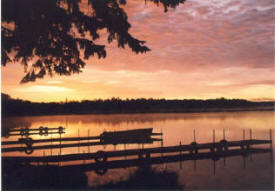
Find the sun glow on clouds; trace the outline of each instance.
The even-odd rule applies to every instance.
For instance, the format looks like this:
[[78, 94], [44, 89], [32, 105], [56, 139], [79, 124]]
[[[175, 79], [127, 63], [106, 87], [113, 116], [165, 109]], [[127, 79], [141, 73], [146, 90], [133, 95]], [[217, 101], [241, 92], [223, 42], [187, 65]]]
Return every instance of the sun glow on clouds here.
[[[266, 98], [275, 99], [274, 77], [274, 15], [275, 7], [274, 0], [189, 0], [184, 4], [165, 13], [162, 8], [139, 0], [130, 0], [124, 7], [132, 27], [130, 31], [137, 38], [144, 41], [153, 50], [145, 54], [136, 54], [127, 49], [118, 49], [116, 43], [107, 45], [107, 58], [99, 60], [95, 58], [91, 58], [81, 74], [64, 77], [45, 78], [34, 83], [19, 85], [19, 82], [23, 75], [21, 65], [9, 65], [2, 68], [2, 90], [12, 96], [37, 101], [65, 100], [66, 96], [70, 100], [75, 100], [118, 97], [125, 98], [151, 97], [156, 98], [193, 98], [202, 99], [222, 97], [252, 99], [256, 100]], [[100, 40], [105, 44], [105, 40]]]
[[47, 93], [52, 92], [50, 93], [58, 92], [56, 93], [61, 92], [71, 92], [74, 90], [67, 88], [63, 87], [53, 86], [37, 85], [34, 85], [29, 87], [23, 88], [17, 88], [14, 90], [21, 92], [32, 92], [45, 93], [45, 92]]
[[51, 84], [62, 84], [64, 82], [56, 80], [55, 80], [51, 80], [46, 83]]

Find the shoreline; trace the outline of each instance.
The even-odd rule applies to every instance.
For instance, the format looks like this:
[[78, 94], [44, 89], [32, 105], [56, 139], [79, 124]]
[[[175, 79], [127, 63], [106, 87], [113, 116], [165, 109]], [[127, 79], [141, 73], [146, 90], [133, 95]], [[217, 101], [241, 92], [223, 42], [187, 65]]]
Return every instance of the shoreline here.
[[257, 112], [266, 111], [275, 111], [275, 107], [271, 107], [269, 106], [267, 107], [249, 107], [229, 108], [210, 108], [204, 109], [206, 108], [197, 109], [193, 109], [173, 110], [167, 110], [151, 111], [147, 112], [145, 111], [119, 112], [115, 111], [105, 112], [85, 112], [65, 113], [59, 113], [41, 114], [43, 113], [36, 114], [16, 115], [9, 115], [3, 116], [2, 114], [2, 118], [17, 117], [27, 117], [44, 116], [48, 116], [67, 115], [107, 115], [126, 114], [167, 114], [178, 113], [176, 114], [183, 113], [210, 113], [229, 112], [248, 112], [259, 111]]

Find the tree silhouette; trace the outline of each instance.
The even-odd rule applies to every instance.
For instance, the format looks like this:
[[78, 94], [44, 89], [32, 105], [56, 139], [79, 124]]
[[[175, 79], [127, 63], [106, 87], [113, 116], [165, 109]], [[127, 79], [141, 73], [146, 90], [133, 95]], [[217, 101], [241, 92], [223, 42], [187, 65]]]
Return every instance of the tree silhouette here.
[[9, 95], [1, 93], [2, 117], [29, 115], [46, 115], [69, 114], [93, 114], [128, 113], [167, 113], [190, 112], [220, 111], [247, 110], [269, 110], [274, 109], [274, 101], [262, 102], [254, 102], [241, 99], [227, 99], [223, 98], [203, 100], [187, 99], [182, 100], [150, 99], [141, 98], [137, 99], [129, 99], [123, 100], [119, 98], [115, 98], [103, 100], [101, 99], [96, 100], [70, 101], [65, 103], [61, 102], [57, 102], [43, 103], [26, 101], [19, 99], [12, 99]]
[[[106, 54], [105, 45], [97, 44], [94, 41], [100, 38], [99, 30], [105, 30], [108, 34], [108, 44], [115, 40], [117, 41], [117, 46], [123, 48], [128, 45], [134, 53], [145, 53], [151, 49], [144, 45], [145, 41], [142, 41], [135, 38], [128, 32], [131, 26], [128, 20], [127, 15], [122, 6], [127, 3], [126, 0], [2, 0], [2, 23], [1, 27], [2, 35], [2, 47], [1, 51], [2, 55], [2, 60], [1, 64], [4, 66], [10, 62], [19, 62], [24, 66], [26, 74], [20, 82], [23, 83], [36, 80], [38, 78], [42, 78], [46, 75], [53, 76], [54, 74], [63, 75], [70, 75], [74, 73], [79, 73], [85, 65], [85, 61], [91, 56], [97, 55], [98, 58], [105, 58]], [[158, 5], [162, 3], [165, 13], [170, 6], [173, 8], [186, 0], [148, 0]]]

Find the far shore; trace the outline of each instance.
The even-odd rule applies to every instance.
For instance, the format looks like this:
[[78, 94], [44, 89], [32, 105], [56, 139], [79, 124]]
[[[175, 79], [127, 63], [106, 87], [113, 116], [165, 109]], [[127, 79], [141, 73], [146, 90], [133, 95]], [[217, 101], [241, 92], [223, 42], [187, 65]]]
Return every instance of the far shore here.
[[269, 107], [246, 107], [240, 108], [242, 107], [236, 108], [212, 108], [204, 109], [206, 108], [198, 109], [189, 109], [179, 110], [175, 110], [167, 111], [169, 110], [163, 111], [153, 111], [149, 112], [143, 111], [121, 112], [114, 112], [110, 111], [102, 112], [82, 112], [68, 113], [64, 113], [38, 114], [32, 114], [18, 115], [14, 115], [2, 116], [5, 117], [18, 117], [23, 116], [21, 117], [36, 116], [47, 116], [66, 115], [87, 115], [91, 114], [96, 115], [106, 115], [125, 114], [163, 114], [182, 113], [209, 113], [214, 112], [212, 113], [225, 112], [245, 112], [260, 111], [258, 112], [265, 111], [275, 111], [275, 107], [267, 106]]
[[2, 93], [2, 117], [17, 116], [34, 116], [55, 115], [90, 114], [122, 114], [155, 113], [176, 113], [221, 112], [257, 111], [273, 111], [275, 102], [274, 101], [264, 102], [254, 102], [242, 99], [230, 99], [222, 98], [202, 100], [198, 99], [181, 99], [183, 100], [176, 99], [172, 100], [162, 99], [147, 99], [143, 98], [135, 99], [129, 99], [123, 100], [119, 98], [115, 98], [103, 100], [90, 100], [63, 102], [54, 102], [48, 103], [38, 102], [34, 102], [18, 99], [14, 99], [7, 95]]

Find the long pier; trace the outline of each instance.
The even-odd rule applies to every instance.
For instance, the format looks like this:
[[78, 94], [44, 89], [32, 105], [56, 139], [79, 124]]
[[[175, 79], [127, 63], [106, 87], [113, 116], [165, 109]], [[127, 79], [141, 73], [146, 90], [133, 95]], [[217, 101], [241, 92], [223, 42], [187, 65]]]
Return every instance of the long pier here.
[[197, 160], [211, 159], [215, 161], [225, 157], [243, 156], [246, 155], [251, 154], [270, 153], [272, 149], [258, 149], [254, 148], [244, 152], [244, 150], [240, 149], [236, 149], [217, 154], [218, 153], [214, 154], [211, 152], [199, 153], [195, 155], [189, 153], [177, 154], [165, 156], [159, 156], [148, 158], [142, 159], [144, 160], [140, 160], [140, 158], [134, 159], [126, 159], [110, 161], [105, 162], [104, 164], [100, 163], [92, 163], [84, 164], [68, 165], [62, 166], [62, 168], [85, 168], [85, 170], [95, 170], [99, 168], [97, 167], [103, 167], [108, 169], [123, 168], [137, 166], [146, 164], [148, 165], [159, 164], [176, 162], [180, 161]]
[[[239, 148], [239, 149], [247, 151], [251, 149], [251, 146], [255, 145], [272, 144], [272, 140], [253, 140], [231, 141], [227, 142], [226, 140], [221, 140], [220, 142], [212, 143], [208, 143], [198, 144], [195, 142], [191, 142], [193, 143], [187, 145], [183, 145], [160, 147], [150, 148], [136, 149], [132, 149], [112, 151], [100, 151], [91, 153], [71, 154], [51, 156], [26, 157], [3, 157], [2, 156], [3, 160], [7, 160], [17, 162], [60, 162], [82, 160], [88, 160], [93, 159], [97, 162], [106, 162], [110, 158], [118, 157], [137, 156], [140, 158], [151, 158], [151, 154], [160, 154], [180, 152], [187, 152], [193, 155], [197, 155], [202, 153], [201, 150], [207, 150], [213, 153], [224, 153], [233, 149]], [[80, 146], [86, 146], [87, 143], [80, 144]], [[44, 146], [36, 146], [42, 149]], [[60, 148], [57, 144], [55, 148]], [[10, 148], [6, 148], [5, 153]], [[21, 148], [22, 151], [25, 148]]]
[[[2, 156], [2, 163], [4, 168], [9, 169], [13, 169], [13, 165], [25, 167], [39, 168], [43, 168], [47, 169], [48, 166], [56, 166], [48, 164], [58, 162], [58, 169], [69, 170], [84, 170], [82, 171], [94, 170], [97, 174], [102, 175], [106, 173], [108, 169], [122, 168], [138, 166], [143, 167], [149, 166], [155, 164], [160, 164], [181, 161], [194, 160], [194, 165], [196, 160], [210, 159], [214, 161], [214, 173], [215, 171], [215, 162], [221, 158], [237, 156], [243, 156], [245, 161], [245, 157], [251, 154], [262, 153], [272, 153], [272, 133], [270, 129], [270, 139], [266, 140], [252, 139], [252, 132], [250, 129], [250, 139], [245, 140], [245, 132], [243, 132], [243, 140], [233, 141], [227, 141], [225, 138], [225, 131], [223, 131], [223, 139], [218, 142], [215, 139], [215, 130], [213, 130], [213, 142], [205, 143], [196, 143], [195, 130], [194, 131], [194, 141], [189, 144], [182, 145], [181, 142], [177, 145], [171, 146], [163, 146], [163, 138], [152, 138], [151, 135], [162, 135], [162, 133], [152, 133], [152, 129], [142, 129], [143, 133], [146, 133], [147, 136], [143, 136], [140, 132], [135, 130], [131, 131], [132, 136], [128, 136], [127, 132], [115, 132], [103, 133], [99, 136], [87, 137], [73, 137], [61, 138], [61, 133], [59, 138], [51, 139], [42, 139], [34, 140], [31, 138], [22, 138], [17, 141], [6, 141], [1, 144], [6, 146], [11, 145], [25, 144], [26, 146], [7, 147], [2, 148], [2, 152], [24, 151], [28, 154], [32, 154], [33, 150], [48, 149], [60, 149], [60, 151], [58, 155], [42, 156], [19, 157], [11, 156]], [[76, 147], [91, 146], [113, 144], [152, 143], [155, 141], [161, 141], [161, 146], [149, 148], [127, 149], [122, 150], [106, 151], [100, 150], [96, 152], [90, 152], [89, 148], [87, 153], [67, 154], [61, 154], [61, 148]], [[50, 143], [50, 145], [32, 145], [35, 143]], [[252, 147], [257, 145], [267, 145], [264, 148]], [[77, 164], [72, 165], [65, 162], [77, 161]], [[40, 166], [36, 166], [35, 163], [44, 165]], [[59, 142], [59, 144], [53, 144], [53, 142]], [[63, 165], [59, 166], [62, 161]], [[79, 143], [71, 143], [77, 141]], [[80, 164], [82, 160], [84, 164]], [[81, 141], [88, 141], [86, 142], [79, 142]]]
[[[62, 141], [63, 142], [76, 141], [93, 140], [98, 140], [102, 137], [98, 136], [88, 136], [84, 137], [72, 137], [62, 138], [44, 139], [39, 139], [37, 140], [28, 138], [20, 139], [16, 141], [4, 141], [0, 144], [5, 145], [13, 145], [25, 143], [26, 141], [30, 141], [32, 144], [37, 143], [45, 143], [54, 142], [58, 142]], [[162, 135], [162, 133], [153, 133], [150, 135]]]
[[[86, 142], [84, 143], [80, 143], [62, 144], [44, 145], [28, 147], [16, 147], [6, 148], [2, 148], [2, 152], [14, 152], [18, 151], [22, 152], [26, 151], [26, 149], [38, 150], [51, 149], [67, 148], [74, 147], [94, 146], [104, 145], [108, 145], [110, 143], [98, 142]], [[144, 144], [152, 143], [155, 141], [161, 141], [161, 139], [155, 138], [150, 138], [152, 139], [145, 140], [141, 143]], [[126, 143], [129, 144], [142, 144], [135, 141], [130, 141]], [[90, 140], [92, 140], [91, 138]]]
[[[215, 173], [215, 167], [216, 163], [215, 162], [221, 158], [225, 158], [239, 156], [243, 156], [244, 160], [247, 155], [267, 153], [272, 153], [272, 148], [267, 149], [259, 148], [251, 148], [248, 150], [241, 149], [237, 148], [239, 149], [234, 149], [216, 153], [217, 152], [207, 152], [194, 154], [190, 153], [179, 153], [171, 155], [163, 156], [158, 156], [142, 158], [127, 159], [123, 159], [101, 162], [88, 163], [83, 162], [83, 164], [66, 165], [62, 166], [49, 165], [48, 162], [49, 162], [48, 157], [42, 159], [43, 158], [37, 157], [24, 157], [29, 158], [28, 160], [18, 157], [3, 157], [2, 162], [3, 168], [13, 169], [13, 164], [21, 164], [19, 163], [25, 164], [28, 162], [41, 162], [45, 165], [30, 165], [29, 167], [42, 169], [41, 168], [48, 169], [49, 166], [55, 167], [59, 170], [63, 170], [72, 172], [81, 170], [82, 171], [89, 171], [93, 170], [99, 175], [103, 175], [107, 173], [108, 169], [113, 169], [133, 167], [140, 167], [144, 168], [156, 164], [160, 164], [178, 162], [194, 160], [193, 161], [210, 159], [214, 161], [214, 175]], [[51, 158], [54, 159], [54, 157]]]
[[41, 135], [48, 136], [50, 134], [64, 134], [65, 132], [64, 133], [65, 128], [61, 126], [56, 128], [51, 128], [39, 126], [41, 127], [34, 129], [27, 128], [13, 129], [8, 130], [6, 133], [4, 133], [7, 138], [10, 136], [22, 136], [29, 137], [31, 135], [38, 135], [43, 136]]
[[[49, 139], [33, 139], [29, 137], [25, 138], [20, 138], [16, 141], [2, 141], [2, 145], [6, 146], [11, 145], [15, 145], [15, 147], [6, 147], [2, 148], [2, 152], [10, 152], [25, 151], [26, 154], [31, 154], [34, 150], [49, 149], [60, 149], [60, 154], [62, 148], [91, 146], [104, 145], [114, 144], [112, 145], [123, 144], [151, 144], [156, 141], [162, 141], [162, 138], [154, 138], [151, 136], [158, 136], [163, 134], [161, 133], [153, 133], [153, 128], [138, 129], [122, 131], [104, 132], [98, 136], [94, 136], [90, 137], [88, 132], [88, 136], [82, 137], [71, 137], [61, 138], [61, 134], [65, 131], [63, 127], [59, 127], [57, 128], [51, 128], [54, 130], [59, 130], [59, 134], [60, 134], [59, 138]], [[41, 136], [45, 130], [47, 134], [49, 127], [41, 127], [37, 129], [31, 129], [35, 131], [41, 130]], [[33, 146], [37, 143], [47, 143], [43, 145]], [[78, 140], [78, 143], [70, 143], [64, 144], [64, 142], [74, 142]], [[21, 129], [22, 131], [26, 131], [30, 134], [28, 129]], [[59, 142], [59, 144], [52, 144], [56, 142]], [[96, 140], [97, 141], [89, 142], [92, 140]], [[79, 142], [81, 141], [88, 141], [86, 142]], [[20, 130], [14, 130], [15, 132]], [[22, 146], [25, 145], [25, 147]]]

